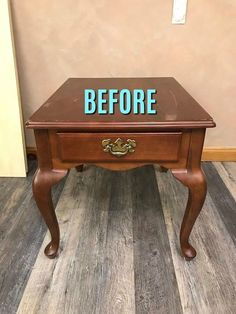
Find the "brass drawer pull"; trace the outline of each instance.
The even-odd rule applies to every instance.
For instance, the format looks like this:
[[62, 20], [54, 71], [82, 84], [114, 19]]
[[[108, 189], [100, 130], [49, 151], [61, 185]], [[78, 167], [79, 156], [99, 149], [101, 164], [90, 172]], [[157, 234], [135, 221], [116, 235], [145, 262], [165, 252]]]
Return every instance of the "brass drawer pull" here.
[[118, 140], [117, 138], [113, 144], [111, 139], [106, 139], [102, 140], [102, 145], [104, 152], [109, 152], [113, 155], [117, 157], [120, 157], [125, 155], [129, 152], [131, 153], [135, 152], [136, 143], [135, 140], [127, 139], [126, 144], [122, 139], [118, 138]]

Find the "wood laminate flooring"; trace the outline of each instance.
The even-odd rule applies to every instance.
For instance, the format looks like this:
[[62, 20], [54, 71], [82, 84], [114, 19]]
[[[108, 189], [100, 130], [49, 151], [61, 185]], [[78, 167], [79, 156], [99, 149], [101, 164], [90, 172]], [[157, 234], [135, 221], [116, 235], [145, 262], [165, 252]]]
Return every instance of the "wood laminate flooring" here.
[[92, 166], [85, 166], [84, 171], [79, 173], [73, 168], [67, 177], [53, 189], [53, 197], [61, 231], [60, 256], [53, 260], [47, 259], [43, 253], [44, 247], [50, 239], [32, 196], [31, 187], [32, 177], [36, 167], [36, 162], [31, 160], [29, 164], [29, 173], [27, 179], [0, 178], [0, 234], [1, 238], [0, 259], [0, 314], [18, 313], [27, 314], [35, 313], [54, 314], [68, 313], [89, 314], [175, 314], [179, 313], [220, 314], [236, 313], [236, 252], [235, 248], [236, 230], [236, 163], [204, 163], [203, 167], [208, 181], [208, 192], [205, 204], [192, 232], [191, 241], [198, 251], [197, 258], [190, 262], [185, 261], [179, 254], [179, 231], [187, 198], [187, 190], [168, 173], [161, 173], [158, 166], [147, 166], [125, 172], [114, 172]]

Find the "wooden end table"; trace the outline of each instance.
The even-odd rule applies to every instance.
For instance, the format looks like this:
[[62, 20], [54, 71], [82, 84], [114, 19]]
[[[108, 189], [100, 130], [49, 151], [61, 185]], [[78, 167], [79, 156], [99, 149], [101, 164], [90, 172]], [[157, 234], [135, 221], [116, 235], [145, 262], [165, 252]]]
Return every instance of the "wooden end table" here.
[[[202, 208], [205, 199], [207, 187], [205, 177], [200, 164], [206, 128], [215, 126], [213, 119], [184, 89], [174, 78], [73, 78], [67, 80], [32, 116], [26, 124], [27, 128], [34, 128], [38, 159], [38, 168], [33, 181], [33, 193], [38, 206], [51, 234], [51, 240], [45, 249], [45, 255], [52, 259], [57, 255], [60, 238], [59, 226], [53, 206], [51, 195], [51, 188], [65, 176], [70, 168], [76, 167], [81, 170], [82, 164], [93, 164], [113, 170], [125, 170], [149, 164], [157, 163], [164, 169], [170, 169], [174, 177], [189, 189], [189, 196], [180, 232], [180, 243], [183, 256], [189, 260], [196, 256], [196, 252], [189, 242], [189, 237], [195, 222]], [[118, 112], [112, 115], [84, 115], [84, 89], [95, 89], [140, 89], [156, 89], [158, 94], [156, 99], [158, 104], [158, 115], [136, 114], [123, 115]]]

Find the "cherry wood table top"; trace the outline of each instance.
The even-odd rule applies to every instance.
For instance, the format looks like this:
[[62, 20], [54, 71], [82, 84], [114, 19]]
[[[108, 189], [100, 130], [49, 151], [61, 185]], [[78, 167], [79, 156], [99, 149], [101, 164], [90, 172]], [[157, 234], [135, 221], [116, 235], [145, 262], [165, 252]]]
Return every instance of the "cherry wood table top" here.
[[[183, 129], [188, 128], [207, 128], [216, 126], [213, 119], [181, 85], [173, 77], [165, 77], [161, 78], [70, 78], [39, 108], [27, 122], [26, 126], [29, 128], [41, 129], [39, 128], [54, 129], [60, 129], [67, 128], [92, 131], [118, 131], [122, 129], [122, 131], [156, 131], [164, 128], [173, 129], [179, 128]], [[158, 103], [156, 115], [140, 114], [136, 114], [123, 115], [117, 109], [114, 114], [100, 115], [96, 113], [92, 115], [84, 115], [84, 89], [113, 89], [128, 89], [131, 91], [135, 89], [156, 89], [157, 93], [154, 97]]]

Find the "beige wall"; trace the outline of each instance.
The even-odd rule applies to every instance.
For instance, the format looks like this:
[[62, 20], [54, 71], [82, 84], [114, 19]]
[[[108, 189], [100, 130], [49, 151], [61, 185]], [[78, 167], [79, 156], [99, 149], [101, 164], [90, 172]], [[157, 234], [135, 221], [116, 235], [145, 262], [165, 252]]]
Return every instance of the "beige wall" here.
[[[174, 76], [209, 112], [215, 118], [218, 128], [208, 131], [206, 146], [236, 146], [236, 0], [189, 0], [188, 6], [187, 21], [185, 25], [171, 25], [172, 0], [128, 0], [113, 1], [109, 0], [33, 0], [12, 0], [13, 11], [24, 114], [26, 120], [54, 90], [68, 77], [105, 77], [128, 76]], [[32, 136], [27, 130], [27, 143], [30, 147], [34, 144]]]

